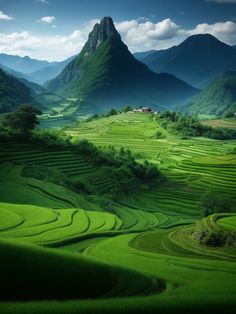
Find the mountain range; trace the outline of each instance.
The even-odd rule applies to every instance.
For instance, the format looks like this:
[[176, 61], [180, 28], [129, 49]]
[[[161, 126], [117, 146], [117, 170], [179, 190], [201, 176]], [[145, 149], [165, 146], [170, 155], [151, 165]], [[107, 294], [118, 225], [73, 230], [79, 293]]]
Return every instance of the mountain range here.
[[157, 74], [150, 70], [147, 66], [135, 59], [121, 39], [110, 17], [106, 17], [101, 20], [100, 24], [97, 23], [90, 34], [88, 40], [77, 57], [72, 60], [56, 78], [48, 82], [45, 86], [53, 92], [69, 97], [75, 97], [82, 101], [92, 105], [95, 110], [103, 111], [112, 106], [119, 107], [123, 106], [128, 103], [135, 106], [148, 104], [160, 108], [166, 106], [176, 105], [199, 91], [170, 74]]
[[202, 34], [198, 35], [194, 35], [188, 38], [178, 46], [174, 46], [169, 49], [157, 51], [141, 59], [142, 62], [146, 64], [149, 68], [158, 73], [163, 72], [169, 73], [175, 75], [179, 78], [199, 88], [205, 87], [211, 80], [229, 70], [236, 70], [236, 49], [220, 41], [210, 34]]
[[53, 62], [43, 61], [31, 58], [27, 56], [26, 57], [22, 57], [14, 55], [0, 54], [0, 67], [3, 69], [7, 69], [8, 72], [12, 71], [12, 74], [18, 77], [22, 77], [26, 79], [39, 84], [43, 84], [47, 81], [57, 76], [64, 68], [74, 57], [74, 56], [60, 62]]
[[[23, 57], [0, 54], [1, 78], [0, 76], [1, 92], [0, 112], [4, 112], [14, 109], [16, 102], [33, 102], [45, 108], [56, 106], [66, 102], [64, 97], [79, 98], [73, 105], [90, 111], [101, 112], [113, 107], [118, 108], [128, 103], [134, 106], [143, 105], [149, 105], [163, 110], [175, 107], [182, 107], [185, 112], [197, 114], [202, 113], [218, 115], [222, 115], [235, 107], [235, 96], [236, 46], [230, 46], [208, 34], [191, 36], [179, 45], [165, 50], [157, 51], [153, 50], [131, 54], [127, 47], [122, 41], [110, 17], [106, 17], [95, 25], [86, 42], [81, 52], [77, 55], [60, 62], [51, 62], [32, 59], [28, 57]], [[190, 85], [204, 87], [201, 92]], [[10, 88], [9, 83], [16, 87], [15, 92]], [[22, 86], [22, 93], [19, 91]], [[9, 92], [11, 89], [12, 97]]]

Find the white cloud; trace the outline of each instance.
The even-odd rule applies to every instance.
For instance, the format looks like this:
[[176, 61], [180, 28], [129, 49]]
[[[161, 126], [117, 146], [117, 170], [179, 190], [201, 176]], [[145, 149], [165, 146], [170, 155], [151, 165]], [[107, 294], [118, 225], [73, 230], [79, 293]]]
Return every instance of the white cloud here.
[[54, 23], [56, 18], [54, 17], [56, 16], [45, 16], [43, 17], [39, 20], [39, 21], [46, 24], [50, 24]]
[[205, 23], [199, 24], [193, 29], [187, 29], [183, 28], [175, 23], [175, 22], [168, 18], [162, 21], [155, 23], [149, 21], [145, 22], [139, 22], [136, 20], [123, 21], [119, 23], [116, 23], [116, 27], [121, 34], [122, 38], [132, 51], [144, 51], [150, 49], [165, 49], [177, 44], [178, 44], [189, 36], [196, 34], [209, 33], [221, 40], [229, 44], [236, 44], [236, 23], [231, 21], [221, 22], [213, 24], [209, 24]]
[[49, 4], [50, 2], [47, 0], [37, 0], [37, 1], [45, 4]]
[[0, 11], [0, 20], [14, 20], [14, 18], [6, 14], [2, 11]]
[[[212, 24], [202, 23], [191, 29], [187, 29], [180, 26], [170, 19], [166, 19], [155, 23], [141, 19], [129, 20], [116, 23], [115, 24], [124, 41], [132, 52], [149, 50], [150, 49], [166, 49], [181, 42], [188, 37], [195, 34], [208, 33], [229, 44], [236, 44], [236, 23], [229, 21]], [[91, 30], [95, 23], [100, 22], [97, 19], [84, 23], [80, 29], [77, 29], [67, 35], [47, 35], [38, 36], [26, 31], [10, 33], [0, 33], [0, 53], [14, 54], [22, 56], [28, 55], [33, 58], [40, 59], [46, 59], [51, 61], [64, 59], [78, 53], [86, 42], [88, 34]], [[53, 22], [50, 26], [56, 27]]]
[[209, 2], [224, 3], [236, 3], [236, 0], [205, 0]]
[[76, 30], [67, 36], [36, 36], [26, 31], [16, 32], [9, 34], [0, 33], [0, 53], [12, 54], [21, 56], [25, 56], [27, 55], [33, 58], [40, 59], [46, 59], [52, 61], [59, 60], [63, 60], [68, 57], [72, 55], [77, 54], [81, 49], [86, 39], [80, 31], [81, 30]]

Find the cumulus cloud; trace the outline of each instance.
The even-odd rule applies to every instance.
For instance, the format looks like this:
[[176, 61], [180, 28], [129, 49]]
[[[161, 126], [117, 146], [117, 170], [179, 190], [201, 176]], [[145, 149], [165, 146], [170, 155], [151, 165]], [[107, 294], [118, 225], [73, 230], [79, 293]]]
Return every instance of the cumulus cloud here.
[[[156, 22], [156, 23], [142, 19], [124, 21], [115, 23], [117, 28], [120, 33], [123, 40], [132, 52], [154, 49], [165, 49], [178, 44], [188, 37], [195, 34], [209, 33], [221, 40], [231, 45], [236, 43], [236, 23], [231, 21], [221, 22], [210, 24], [204, 23], [196, 25], [193, 29], [187, 29], [182, 27], [169, 18]], [[95, 19], [87, 22], [82, 25], [80, 29], [77, 29], [67, 35], [47, 35], [38, 36], [26, 31], [10, 33], [0, 33], [0, 53], [15, 54], [22, 56], [28, 55], [33, 58], [52, 60], [62, 60], [79, 52], [86, 41], [89, 33], [93, 27], [99, 20]]]
[[0, 11], [0, 20], [14, 20], [14, 18], [6, 14], [2, 11]]
[[144, 22], [140, 22], [136, 20], [123, 21], [119, 23], [116, 23], [116, 27], [121, 34], [122, 38], [132, 51], [144, 51], [150, 49], [165, 49], [177, 44], [178, 44], [189, 36], [196, 34], [202, 34], [209, 33], [221, 40], [229, 44], [236, 44], [236, 23], [230, 21], [222, 22], [211, 24], [204, 23], [196, 25], [196, 27], [192, 29], [187, 29], [183, 28], [175, 23], [175, 22], [168, 18], [162, 21], [155, 23], [148, 21]]
[[136, 20], [124, 21], [116, 24], [117, 29], [120, 33], [123, 39], [130, 48], [130, 49], [134, 51], [139, 50], [144, 50], [154, 48], [156, 48], [158, 45], [162, 47], [164, 42], [164, 46], [168, 46], [169, 41], [176, 37], [180, 28], [175, 22], [168, 18], [162, 21], [155, 23], [149, 21], [143, 22], [139, 22]]
[[67, 36], [36, 36], [26, 31], [16, 32], [9, 34], [0, 33], [0, 53], [12, 54], [21, 56], [25, 56], [27, 55], [33, 58], [40, 59], [46, 59], [52, 61], [58, 60], [62, 60], [66, 58], [79, 52], [83, 46], [86, 39], [83, 36], [80, 30], [76, 30]]
[[56, 19], [55, 16], [45, 16], [41, 18], [40, 21], [41, 22], [46, 24], [50, 24], [54, 23], [55, 19]]

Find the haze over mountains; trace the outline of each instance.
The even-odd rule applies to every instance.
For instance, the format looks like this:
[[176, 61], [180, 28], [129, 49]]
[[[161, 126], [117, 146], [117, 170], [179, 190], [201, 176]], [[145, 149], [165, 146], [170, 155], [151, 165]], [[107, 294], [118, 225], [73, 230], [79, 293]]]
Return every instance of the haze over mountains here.
[[190, 84], [200, 88], [205, 87], [212, 79], [228, 70], [236, 70], [236, 50], [232, 47], [220, 41], [210, 34], [193, 35], [177, 46], [174, 46], [168, 49], [157, 51], [141, 59], [149, 68], [158, 73], [161, 72], [165, 72], [170, 73], [187, 82]]
[[44, 61], [33, 59], [27, 56], [25, 57], [16, 56], [14, 55], [0, 54], [0, 67], [7, 70], [8, 72], [17, 77], [24, 78], [39, 84], [42, 84], [58, 75], [64, 68], [74, 57], [74, 56], [60, 62], [52, 62]]

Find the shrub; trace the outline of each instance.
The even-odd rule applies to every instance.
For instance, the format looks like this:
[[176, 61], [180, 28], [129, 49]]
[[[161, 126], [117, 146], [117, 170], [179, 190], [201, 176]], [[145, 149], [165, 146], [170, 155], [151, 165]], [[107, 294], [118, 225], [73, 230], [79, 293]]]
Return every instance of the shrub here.
[[208, 192], [204, 194], [204, 195], [201, 202], [201, 208], [203, 209], [204, 215], [205, 217], [215, 213], [224, 213], [231, 212], [232, 210], [232, 202], [227, 198], [215, 193], [211, 192]]

